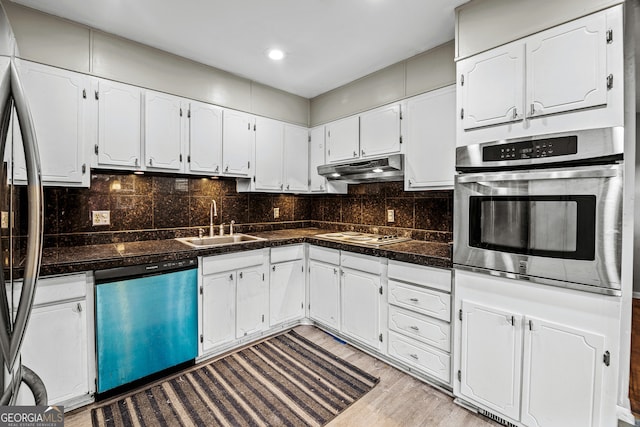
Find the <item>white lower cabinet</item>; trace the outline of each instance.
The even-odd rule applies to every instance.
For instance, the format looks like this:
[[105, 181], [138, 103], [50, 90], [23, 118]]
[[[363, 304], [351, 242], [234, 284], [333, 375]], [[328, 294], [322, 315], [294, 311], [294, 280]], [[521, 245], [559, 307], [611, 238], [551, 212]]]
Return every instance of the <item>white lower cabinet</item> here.
[[451, 274], [449, 270], [426, 267], [391, 260], [388, 267], [388, 323], [389, 333], [388, 356], [411, 367], [411, 369], [447, 385], [451, 385], [451, 324]]
[[258, 333], [267, 328], [268, 314], [268, 288], [266, 276], [268, 259], [268, 249], [215, 256], [203, 257], [200, 262], [200, 291], [201, 297], [199, 306], [200, 314], [200, 355], [209, 354], [218, 349], [233, 345], [236, 339]]
[[616, 406], [616, 380], [618, 368], [613, 355], [618, 353], [616, 346], [616, 319], [620, 304], [617, 298], [462, 272], [456, 272], [456, 328], [459, 332], [454, 351], [458, 381], [454, 384], [454, 395], [513, 424], [531, 427], [589, 427], [617, 425]]
[[309, 250], [309, 316], [312, 320], [336, 330], [340, 329], [340, 281], [339, 268], [340, 256], [338, 250], [322, 248], [311, 246]]
[[[379, 259], [342, 252], [341, 257], [341, 332], [359, 342], [377, 350], [382, 350], [383, 338], [381, 316], [383, 288], [382, 288]], [[362, 270], [354, 268], [359, 266]]]
[[[52, 277], [39, 279], [32, 311], [21, 350], [22, 364], [31, 369], [41, 378], [46, 388], [49, 405], [63, 405], [68, 409], [72, 409], [91, 400], [90, 394], [94, 391], [93, 378], [95, 378], [93, 360], [90, 356], [93, 352], [93, 341], [92, 310], [87, 310], [92, 304], [87, 302], [87, 274], [76, 274], [75, 275]], [[23, 384], [20, 389], [17, 405], [34, 405], [32, 392]], [[19, 295], [14, 295], [14, 306], [18, 307]]]
[[279, 324], [296, 320], [304, 317], [305, 285], [305, 273], [304, 246], [300, 245], [271, 248], [271, 266], [269, 286], [269, 300], [270, 326], [274, 326]]

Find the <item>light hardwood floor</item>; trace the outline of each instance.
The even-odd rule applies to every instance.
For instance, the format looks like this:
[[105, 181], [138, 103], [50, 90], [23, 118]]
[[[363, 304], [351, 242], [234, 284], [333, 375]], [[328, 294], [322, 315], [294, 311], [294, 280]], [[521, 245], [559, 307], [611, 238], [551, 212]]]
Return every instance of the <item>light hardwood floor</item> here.
[[[351, 427], [358, 426], [410, 427], [414, 426], [427, 427], [491, 427], [500, 425], [464, 409], [453, 403], [452, 398], [444, 393], [407, 375], [383, 362], [376, 359], [348, 345], [343, 344], [324, 332], [312, 326], [299, 326], [294, 330], [317, 344], [373, 375], [380, 377], [380, 382], [368, 393], [327, 425], [331, 427], [347, 426]], [[91, 406], [66, 414], [65, 427], [91, 427], [90, 411]]]

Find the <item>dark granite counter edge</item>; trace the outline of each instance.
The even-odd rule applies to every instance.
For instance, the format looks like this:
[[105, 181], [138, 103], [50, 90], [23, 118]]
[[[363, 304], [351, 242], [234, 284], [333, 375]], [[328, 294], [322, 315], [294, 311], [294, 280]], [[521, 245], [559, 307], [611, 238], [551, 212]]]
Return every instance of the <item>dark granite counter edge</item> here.
[[[382, 248], [377, 248], [333, 242], [308, 236], [284, 237], [274, 236], [262, 241], [246, 242], [225, 246], [202, 249], [191, 249], [187, 247], [176, 249], [174, 243], [181, 244], [172, 240], [164, 245], [173, 246], [170, 250], [162, 251], [163, 241], [153, 241], [158, 247], [154, 251], [147, 253], [122, 253], [117, 256], [100, 259], [80, 259], [76, 261], [43, 260], [40, 272], [41, 276], [72, 273], [105, 269], [119, 267], [193, 258], [200, 256], [218, 255], [241, 252], [251, 250], [289, 245], [299, 243], [308, 243], [319, 246], [372, 256], [388, 258], [388, 259], [426, 266], [442, 268], [452, 268], [450, 252], [448, 257], [428, 255], [420, 253], [394, 250], [392, 245]], [[432, 243], [436, 245], [446, 245], [442, 243]]]

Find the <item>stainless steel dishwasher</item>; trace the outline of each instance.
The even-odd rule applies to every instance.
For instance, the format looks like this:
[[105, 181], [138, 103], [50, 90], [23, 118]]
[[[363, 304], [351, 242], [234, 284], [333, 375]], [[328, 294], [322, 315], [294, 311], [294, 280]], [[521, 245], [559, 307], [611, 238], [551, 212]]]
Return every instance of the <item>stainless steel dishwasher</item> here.
[[197, 259], [189, 259], [96, 271], [95, 302], [97, 373], [97, 398], [106, 397], [129, 386], [135, 385], [174, 368], [193, 363], [197, 353]]

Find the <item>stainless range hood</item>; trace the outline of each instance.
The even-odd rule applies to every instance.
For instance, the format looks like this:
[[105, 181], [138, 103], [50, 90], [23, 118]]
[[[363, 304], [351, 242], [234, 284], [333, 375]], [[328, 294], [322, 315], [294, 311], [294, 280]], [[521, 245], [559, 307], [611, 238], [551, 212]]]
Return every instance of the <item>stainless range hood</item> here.
[[350, 183], [378, 182], [389, 181], [402, 181], [404, 178], [404, 161], [402, 153], [377, 158], [353, 160], [342, 163], [330, 164], [318, 166], [318, 174], [328, 179]]

